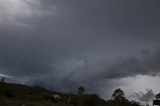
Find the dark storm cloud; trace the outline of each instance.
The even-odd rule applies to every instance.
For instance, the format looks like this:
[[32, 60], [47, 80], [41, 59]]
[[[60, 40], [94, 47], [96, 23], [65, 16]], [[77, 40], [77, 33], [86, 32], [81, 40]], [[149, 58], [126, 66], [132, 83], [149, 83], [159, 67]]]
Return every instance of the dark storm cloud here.
[[[119, 1], [117, 0], [108, 1], [104, 0], [68, 0], [70, 1], [62, 0], [38, 0], [34, 1], [28, 0], [15, 0], [13, 1], [8, 0], [4, 1], [0, 1], [0, 73], [12, 76], [17, 79], [25, 81], [28, 83], [37, 83], [55, 89], [73, 89], [79, 85], [83, 85], [90, 89], [96, 91], [101, 88], [105, 80], [108, 84], [111, 79], [122, 78], [130, 76], [135, 76], [140, 74], [147, 75], [157, 75], [159, 72], [160, 54], [159, 50], [152, 54], [144, 51], [143, 57], [140, 56], [142, 50], [147, 49], [151, 51], [160, 46], [159, 42], [160, 40], [159, 33], [160, 24], [159, 17], [160, 19], [159, 11], [160, 9], [158, 0], [152, 1], [146, 0], [142, 1], [136, 0], [132, 1], [124, 0]], [[124, 59], [117, 59], [122, 58]]]
[[105, 70], [104, 71], [100, 77], [101, 78], [110, 78], [112, 79], [117, 78], [121, 78], [130, 76], [143, 75], [149, 75], [154, 76], [159, 75], [160, 65], [160, 50], [158, 50], [160, 49], [156, 50], [156, 52], [152, 53], [153, 54], [147, 53], [143, 54], [142, 57], [138, 58], [139, 57], [130, 57], [126, 59], [122, 60], [118, 60], [114, 63], [109, 68]]

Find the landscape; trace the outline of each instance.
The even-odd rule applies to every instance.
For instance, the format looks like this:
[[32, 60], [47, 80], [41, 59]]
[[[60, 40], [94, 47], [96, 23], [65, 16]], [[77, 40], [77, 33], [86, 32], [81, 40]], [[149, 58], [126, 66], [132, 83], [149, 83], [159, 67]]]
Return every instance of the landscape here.
[[160, 21], [160, 0], [0, 0], [0, 106], [160, 106]]
[[119, 88], [115, 90], [112, 96], [112, 99], [106, 101], [98, 96], [97, 94], [89, 94], [85, 93], [85, 88], [81, 86], [78, 88], [77, 89], [77, 94], [69, 93], [64, 93], [56, 92], [49, 90], [45, 89], [44, 87], [36, 86], [31, 87], [29, 86], [17, 84], [10, 83], [6, 83], [2, 81], [0, 83], [0, 106], [118, 106], [141, 106], [140, 102], [132, 101], [127, 100], [124, 96], [124, 92]]

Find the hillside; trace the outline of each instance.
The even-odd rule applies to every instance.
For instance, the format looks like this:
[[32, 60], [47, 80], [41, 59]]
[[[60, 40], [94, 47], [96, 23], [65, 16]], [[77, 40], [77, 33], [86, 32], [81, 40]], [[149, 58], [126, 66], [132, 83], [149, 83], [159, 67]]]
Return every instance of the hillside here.
[[[0, 86], [0, 106], [5, 106], [3, 105], [10, 106], [17, 106], [17, 104], [26, 104], [30, 106], [48, 106], [52, 106], [52, 104], [54, 104], [53, 106], [63, 103], [65, 103], [68, 97], [67, 98], [67, 94], [60, 93], [52, 91], [47, 90], [41, 87], [35, 86], [36, 87], [32, 87], [25, 85], [9, 83], [2, 83], [1, 81]], [[58, 95], [61, 97], [57, 98], [54, 98], [53, 95]]]
[[9, 83], [4, 83], [0, 82], [0, 106], [112, 106], [117, 105], [117, 102], [119, 105], [128, 106], [139, 106], [139, 104], [135, 102], [129, 102], [128, 100], [124, 99], [123, 98], [122, 104], [119, 102], [112, 100], [104, 101], [106, 100], [101, 99], [98, 95], [94, 94], [91, 95], [87, 94], [83, 94], [78, 95], [74, 94], [66, 94], [52, 91], [44, 89], [44, 88], [36, 86], [37, 87], [32, 87], [24, 85]]

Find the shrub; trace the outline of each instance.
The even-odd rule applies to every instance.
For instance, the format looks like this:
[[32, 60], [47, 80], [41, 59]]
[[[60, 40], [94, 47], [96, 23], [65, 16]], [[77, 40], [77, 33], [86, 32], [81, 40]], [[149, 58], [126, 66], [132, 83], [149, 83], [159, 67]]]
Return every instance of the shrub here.
[[9, 97], [7, 98], [11, 98], [15, 97], [15, 94], [11, 91], [8, 89], [6, 89], [4, 93], [5, 93], [5, 96]]

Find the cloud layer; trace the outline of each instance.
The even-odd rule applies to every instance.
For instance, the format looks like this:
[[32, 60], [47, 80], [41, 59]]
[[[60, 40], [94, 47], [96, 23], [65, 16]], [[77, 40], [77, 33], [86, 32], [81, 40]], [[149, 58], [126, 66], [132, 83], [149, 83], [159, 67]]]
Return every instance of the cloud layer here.
[[160, 34], [159, 29], [160, 25], [159, 21], [160, 15], [158, 14], [160, 9], [158, 4], [160, 3], [159, 1], [152, 1], [147, 0], [143, 1], [132, 1], [122, 0], [120, 3], [118, 0], [108, 1], [102, 0], [98, 1], [94, 0], [90, 1], [86, 1], [70, 0], [66, 2], [65, 0], [34, 0], [36, 1], [28, 0], [6, 0], [4, 1], [0, 0], [0, 74], [12, 76], [17, 80], [26, 83], [43, 85], [50, 88], [63, 91], [76, 89], [79, 85], [83, 85], [92, 92], [101, 92], [105, 84], [111, 86], [103, 89], [110, 90], [116, 86], [112, 82], [113, 79], [118, 79], [140, 75], [158, 76], [160, 68], [160, 56], [159, 43], [160, 39], [159, 34]]

